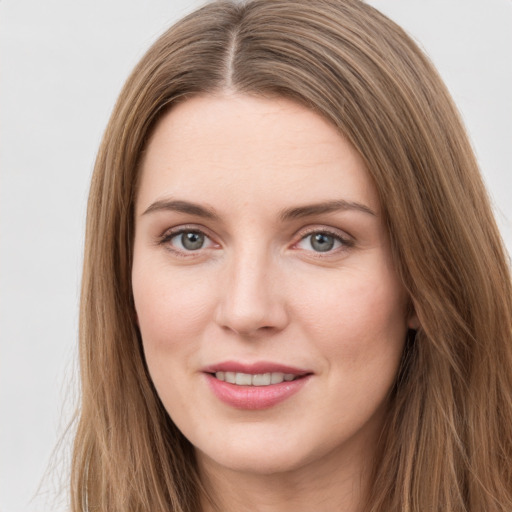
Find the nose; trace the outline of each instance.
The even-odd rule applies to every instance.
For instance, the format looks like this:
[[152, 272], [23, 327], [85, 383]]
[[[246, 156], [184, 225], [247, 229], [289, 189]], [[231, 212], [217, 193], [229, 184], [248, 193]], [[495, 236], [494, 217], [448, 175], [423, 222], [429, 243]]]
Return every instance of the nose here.
[[262, 254], [257, 257], [253, 251], [245, 251], [244, 254], [237, 254], [227, 265], [226, 272], [222, 274], [225, 279], [221, 280], [220, 301], [219, 299], [216, 315], [217, 324], [223, 328], [245, 337], [256, 337], [266, 334], [276, 333], [284, 329], [289, 321], [285, 293], [279, 270], [276, 263], [268, 255]]

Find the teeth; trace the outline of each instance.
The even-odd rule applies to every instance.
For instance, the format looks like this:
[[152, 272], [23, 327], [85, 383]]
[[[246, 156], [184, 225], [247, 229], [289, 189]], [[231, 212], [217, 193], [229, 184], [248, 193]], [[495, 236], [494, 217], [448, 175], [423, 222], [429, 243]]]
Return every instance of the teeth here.
[[237, 385], [241, 385], [248, 386], [252, 385], [252, 377], [250, 374], [240, 373], [236, 373], [235, 378], [235, 384]]
[[263, 374], [257, 374], [253, 375], [252, 380], [252, 385], [257, 386], [266, 386], [271, 384], [272, 377], [272, 373], [267, 373]]
[[284, 381], [284, 374], [282, 373], [277, 372], [271, 374], [271, 384], [277, 384]]
[[298, 377], [293, 374], [285, 374], [281, 372], [276, 372], [260, 374], [250, 374], [238, 372], [224, 372], [220, 371], [215, 373], [215, 377], [219, 380], [238, 385], [247, 386], [267, 386], [273, 384], [278, 384], [285, 381], [288, 382], [292, 381]]

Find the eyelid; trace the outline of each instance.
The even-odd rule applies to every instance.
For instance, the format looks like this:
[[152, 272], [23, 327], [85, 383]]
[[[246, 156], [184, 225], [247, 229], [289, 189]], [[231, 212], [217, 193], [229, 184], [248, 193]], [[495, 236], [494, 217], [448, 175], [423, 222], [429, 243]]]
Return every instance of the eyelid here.
[[293, 244], [292, 248], [294, 248], [308, 236], [319, 233], [328, 235], [334, 237], [341, 242], [342, 246], [336, 249], [328, 251], [324, 253], [318, 251], [302, 249], [298, 249], [313, 253], [317, 256], [324, 257], [338, 253], [340, 251], [347, 250], [355, 245], [355, 241], [353, 237], [344, 231], [336, 228], [320, 225], [315, 225], [313, 226], [309, 226], [300, 230], [296, 236], [296, 240]]
[[[345, 231], [325, 225], [314, 225], [307, 226], [299, 230], [294, 237], [294, 241], [291, 248], [312, 253], [317, 257], [328, 257], [351, 248], [355, 245], [355, 241], [353, 237]], [[156, 241], [157, 245], [163, 245], [167, 246], [168, 250], [182, 257], [193, 257], [198, 255], [209, 249], [221, 247], [221, 244], [216, 241], [210, 230], [201, 225], [195, 224], [184, 224], [165, 229], [157, 238]], [[296, 246], [307, 237], [316, 233], [320, 233], [335, 237], [341, 243], [341, 247], [323, 253], [319, 251], [300, 249]], [[211, 243], [210, 246], [201, 248], [194, 251], [184, 251], [169, 244], [170, 240], [185, 232], [195, 232], [203, 234]]]
[[[214, 237], [209, 230], [203, 226], [195, 224], [185, 224], [168, 228], [160, 235], [158, 236], [156, 241], [157, 245], [165, 245], [169, 250], [178, 255], [184, 257], [191, 257], [196, 256], [208, 249], [220, 247], [219, 243], [215, 241]], [[201, 248], [194, 251], [185, 251], [171, 245], [170, 242], [174, 237], [187, 232], [193, 232], [200, 233], [211, 242], [210, 246]]]
[[297, 231], [295, 237], [300, 239], [310, 234], [315, 233], [324, 233], [332, 235], [338, 237], [343, 240], [354, 240], [354, 237], [344, 230], [330, 226], [321, 224], [314, 224], [303, 227]]

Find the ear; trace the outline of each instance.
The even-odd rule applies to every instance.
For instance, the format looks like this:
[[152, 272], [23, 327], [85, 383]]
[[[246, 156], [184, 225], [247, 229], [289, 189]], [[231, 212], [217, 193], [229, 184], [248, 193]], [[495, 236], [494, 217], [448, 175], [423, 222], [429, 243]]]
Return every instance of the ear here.
[[133, 303], [133, 299], [132, 298], [131, 313], [131, 317], [138, 329], [140, 327], [139, 322], [139, 320], [137, 312]]
[[415, 306], [414, 305], [411, 300], [408, 310], [407, 323], [407, 327], [412, 330], [417, 331], [421, 326], [421, 324], [417, 315]]
[[415, 312], [409, 317], [408, 322], [408, 328], [417, 331], [420, 327], [421, 325], [417, 316]]

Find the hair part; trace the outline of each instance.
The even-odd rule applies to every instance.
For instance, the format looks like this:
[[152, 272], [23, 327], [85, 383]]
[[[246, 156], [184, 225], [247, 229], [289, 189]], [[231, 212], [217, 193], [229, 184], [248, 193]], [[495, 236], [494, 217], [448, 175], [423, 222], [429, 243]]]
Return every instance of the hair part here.
[[241, 94], [287, 97], [309, 107], [334, 124], [362, 155], [378, 191], [391, 240], [395, 264], [422, 326], [409, 340], [390, 401], [390, 410], [382, 436], [367, 508], [368, 512], [421, 512], [433, 510], [503, 512], [512, 510], [512, 293], [508, 261], [469, 141], [453, 102], [432, 65], [402, 29], [367, 4], [354, 0], [256, 0], [240, 3], [218, 0], [184, 18], [160, 37], [131, 74], [114, 109], [97, 157], [89, 199], [80, 316], [81, 411], [74, 447], [72, 478], [72, 512], [95, 510], [146, 512], [199, 512], [202, 489], [194, 459], [193, 447], [175, 427], [159, 400], [146, 366], [133, 305], [131, 279], [134, 209], [141, 156], [160, 117], [174, 105], [195, 95], [232, 91]]

